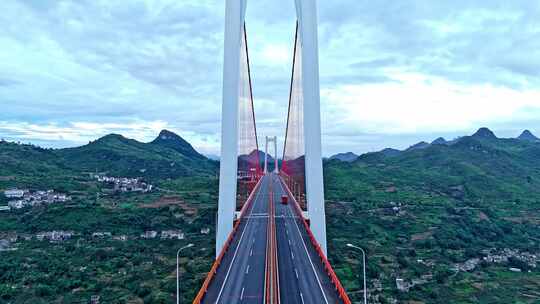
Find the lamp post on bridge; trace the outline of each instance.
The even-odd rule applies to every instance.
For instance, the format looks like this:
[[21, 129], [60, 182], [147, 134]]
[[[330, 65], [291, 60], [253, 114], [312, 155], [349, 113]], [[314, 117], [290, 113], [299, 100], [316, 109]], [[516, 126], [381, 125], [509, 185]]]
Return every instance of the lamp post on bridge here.
[[274, 161], [275, 165], [274, 169], [274, 173], [277, 174], [279, 173], [278, 163], [277, 146], [277, 138], [275, 135], [273, 139], [274, 143], [274, 157], [275, 155]]
[[367, 304], [367, 293], [366, 274], [366, 254], [364, 250], [362, 248], [349, 243], [348, 242], [347, 246], [361, 251], [363, 255], [363, 276], [364, 294], [364, 304]]
[[265, 138], [266, 142], [265, 143], [265, 151], [264, 168], [264, 174], [267, 174], [268, 172], [268, 143], [269, 139], [267, 135]]
[[191, 243], [181, 248], [177, 251], [176, 259], [177, 265], [176, 263], [177, 268], [176, 269], [176, 279], [177, 299], [176, 303], [179, 304], [180, 302], [180, 297], [179, 278], [179, 256], [181, 251], [185, 249], [190, 248], [194, 246], [195, 245]]

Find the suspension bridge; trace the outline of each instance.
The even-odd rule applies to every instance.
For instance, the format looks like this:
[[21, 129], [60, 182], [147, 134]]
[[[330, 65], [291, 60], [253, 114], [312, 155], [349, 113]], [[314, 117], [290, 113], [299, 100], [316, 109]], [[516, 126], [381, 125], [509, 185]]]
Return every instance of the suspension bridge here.
[[[263, 161], [259, 147], [254, 106], [245, 16], [247, 0], [226, 0], [226, 8], [222, 124], [222, 140], [216, 246], [216, 259], [193, 303], [327, 303], [351, 303], [345, 291], [327, 259], [321, 143], [317, 23], [316, 0], [296, 0], [297, 20], [290, 85], [288, 114], [283, 153], [279, 167], [276, 137], [266, 138], [266, 145]], [[274, 143], [273, 170], [269, 170], [268, 142]]]

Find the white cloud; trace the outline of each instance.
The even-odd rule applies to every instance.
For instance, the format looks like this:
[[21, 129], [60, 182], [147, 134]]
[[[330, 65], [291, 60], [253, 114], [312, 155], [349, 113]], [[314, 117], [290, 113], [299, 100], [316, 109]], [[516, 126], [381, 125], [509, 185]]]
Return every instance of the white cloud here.
[[331, 124], [338, 122], [340, 128], [350, 128], [369, 132], [394, 134], [463, 131], [467, 131], [473, 128], [485, 125], [489, 126], [508, 119], [521, 120], [530, 119], [531, 113], [540, 113], [540, 90], [517, 91], [509, 88], [490, 85], [459, 85], [441, 78], [415, 74], [399, 74], [393, 77], [400, 82], [392, 83], [338, 86], [323, 90], [322, 95], [328, 106], [328, 111], [333, 114]]
[[292, 61], [292, 53], [289, 45], [267, 44], [262, 51], [261, 57], [260, 59], [264, 60], [267, 64], [274, 65], [289, 65]]
[[148, 141], [154, 138], [159, 132], [167, 127], [167, 123], [162, 121], [152, 121], [148, 122], [142, 121], [135, 121], [127, 123], [104, 123], [82, 122], [72, 122], [65, 125], [61, 125], [54, 123], [41, 124], [33, 123], [0, 121], [0, 134], [6, 134], [8, 139], [17, 139], [24, 142], [29, 141], [51, 141], [68, 142], [72, 144], [85, 144], [110, 133], [118, 133], [130, 138], [136, 139], [140, 141]]
[[[85, 0], [77, 1], [23, 1], [8, 0], [0, 2], [0, 136], [32, 141], [53, 146], [66, 146], [85, 142], [113, 131], [142, 140], [150, 140], [161, 126], [176, 130], [203, 152], [216, 154], [219, 150], [224, 0], [147, 0], [123, 2]], [[502, 133], [521, 128], [535, 129], [539, 123], [540, 57], [539, 23], [540, 5], [533, 1], [435, 1], [420, 5], [415, 1], [370, 1], [344, 0], [337, 2], [320, 0], [320, 58], [325, 152], [332, 153], [346, 149], [358, 152], [389, 146], [404, 146], [403, 138], [428, 140], [437, 132], [451, 135], [470, 131], [482, 125], [499, 128]], [[295, 22], [294, 0], [249, 0], [247, 26], [259, 135], [283, 135], [287, 105]]]

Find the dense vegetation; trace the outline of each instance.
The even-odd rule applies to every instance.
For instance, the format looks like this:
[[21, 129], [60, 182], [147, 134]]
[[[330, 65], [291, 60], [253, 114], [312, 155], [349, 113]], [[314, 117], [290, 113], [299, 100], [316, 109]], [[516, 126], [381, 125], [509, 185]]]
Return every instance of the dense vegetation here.
[[[149, 143], [142, 143], [113, 133], [81, 147], [55, 150], [0, 141], [0, 187], [19, 183], [23, 185], [37, 186], [61, 186], [65, 183], [71, 183], [83, 173], [106, 173], [112, 176], [135, 177], [143, 177], [150, 180], [196, 176], [215, 176], [217, 168], [217, 162], [208, 159], [195, 151], [191, 145], [174, 133], [163, 130], [155, 140]], [[67, 176], [69, 180], [62, 180]]]
[[[89, 303], [91, 296], [100, 294], [102, 303], [170, 303], [175, 291], [176, 250], [189, 243], [196, 244], [193, 248], [184, 252], [181, 259], [182, 295], [185, 303], [193, 298], [211, 264], [214, 253], [213, 245], [215, 204], [217, 200], [217, 163], [202, 156], [180, 137], [168, 131], [163, 131], [152, 143], [142, 143], [116, 135], [110, 135], [79, 148], [55, 150], [0, 141], [0, 190], [17, 187], [35, 190], [53, 189], [70, 194], [73, 199], [69, 203], [35, 207], [0, 213], [0, 240], [9, 240], [9, 251], [0, 251], [0, 303]], [[116, 193], [92, 177], [93, 173], [122, 177], [141, 177], [153, 184], [158, 190], [147, 194]], [[74, 236], [62, 241], [37, 240], [37, 234], [50, 231], [70, 231]], [[159, 233], [168, 230], [182, 230], [185, 240], [162, 240]], [[140, 237], [147, 231], [159, 232], [154, 240]], [[7, 199], [0, 194], [0, 205], [7, 203]], [[93, 234], [106, 232], [112, 235], [98, 236]]]
[[[396, 298], [399, 302], [416, 301], [429, 303], [537, 303], [540, 299], [540, 272], [514, 260], [504, 264], [483, 263], [472, 272], [456, 272], [452, 265], [476, 258], [483, 258], [489, 249], [501, 250], [508, 248], [521, 252], [540, 253], [540, 143], [513, 139], [498, 139], [485, 128], [474, 135], [462, 138], [452, 143], [430, 145], [420, 149], [413, 149], [398, 154], [374, 153], [363, 155], [353, 162], [330, 161], [324, 164], [327, 190], [328, 229], [330, 244], [330, 257], [338, 272], [350, 291], [360, 291], [358, 254], [344, 247], [349, 241], [366, 249], [369, 258], [368, 275], [372, 296], [384, 303]], [[395, 279], [400, 278], [410, 282], [424, 275], [428, 282], [417, 285], [408, 292], [397, 292]], [[527, 273], [511, 273], [508, 268], [517, 265]], [[374, 290], [374, 282], [382, 282], [382, 289]], [[353, 294], [357, 300], [362, 294]]]
[[[217, 195], [216, 163], [203, 157], [177, 135], [164, 131], [154, 142], [144, 144], [112, 134], [83, 147], [63, 150], [51, 150], [9, 143], [0, 143], [0, 190], [15, 186], [37, 189], [52, 188], [70, 193], [74, 200], [64, 205], [43, 206], [0, 213], [0, 240], [8, 240], [11, 251], [0, 251], [0, 303], [88, 303], [92, 295], [101, 295], [101, 303], [172, 303], [175, 291], [175, 255], [177, 249], [189, 243], [196, 246], [183, 252], [181, 261], [182, 295], [185, 303], [190, 302], [210, 267], [214, 252], [213, 241]], [[456, 141], [417, 146], [406, 151], [387, 150], [366, 154], [351, 162], [331, 160], [325, 162], [329, 257], [343, 283], [355, 301], [361, 300], [361, 255], [344, 245], [353, 243], [366, 249], [368, 256], [368, 279], [370, 303], [537, 303], [540, 299], [540, 271], [517, 259], [498, 264], [483, 262], [471, 271], [456, 271], [453, 266], [475, 258], [485, 257], [488, 250], [500, 251], [506, 248], [521, 252], [540, 253], [540, 143], [534, 140], [500, 139], [484, 128], [476, 134]], [[115, 193], [89, 175], [96, 172], [117, 176], [141, 176], [157, 186], [157, 191], [144, 194]], [[38, 241], [34, 236], [39, 233], [54, 230], [73, 231], [74, 237], [60, 242]], [[147, 231], [182, 230], [185, 240], [145, 239], [140, 236]], [[409, 282], [421, 280], [407, 292], [396, 290], [396, 278]], [[110, 232], [112, 237], [95, 237], [94, 232]], [[510, 272], [509, 267], [520, 268], [522, 272]], [[209, 234], [201, 233], [205, 228], [211, 228]]]

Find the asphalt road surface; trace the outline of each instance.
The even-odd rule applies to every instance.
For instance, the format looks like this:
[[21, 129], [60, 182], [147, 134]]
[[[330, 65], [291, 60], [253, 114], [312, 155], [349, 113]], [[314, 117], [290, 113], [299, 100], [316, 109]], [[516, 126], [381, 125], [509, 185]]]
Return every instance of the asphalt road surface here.
[[287, 195], [277, 174], [268, 174], [262, 178], [260, 186], [255, 194], [253, 204], [248, 208], [230, 247], [225, 255], [213, 281], [209, 287], [203, 303], [221, 303], [225, 304], [238, 303], [264, 303], [265, 285], [265, 269], [270, 192], [272, 188], [275, 211], [275, 222], [276, 228], [280, 300], [282, 304], [294, 303], [303, 304], [333, 304], [342, 302], [324, 269], [319, 257], [311, 243], [310, 239], [301, 219], [295, 212], [291, 197], [287, 205], [280, 204], [282, 195]]
[[253, 203], [250, 208], [246, 210], [245, 216], [239, 227], [236, 236], [222, 262], [213, 281], [202, 303], [221, 303], [225, 304], [238, 303], [264, 303], [265, 279], [265, 268], [267, 233], [270, 175], [262, 178], [260, 187], [255, 195]]
[[306, 230], [301, 220], [294, 211], [291, 197], [286, 205], [280, 204], [282, 195], [287, 195], [277, 175], [272, 175], [275, 208], [277, 243], [279, 273], [280, 299], [282, 304], [295, 303], [305, 304], [312, 303], [342, 303], [329, 277], [326, 273], [323, 267], [319, 257], [312, 245]]

